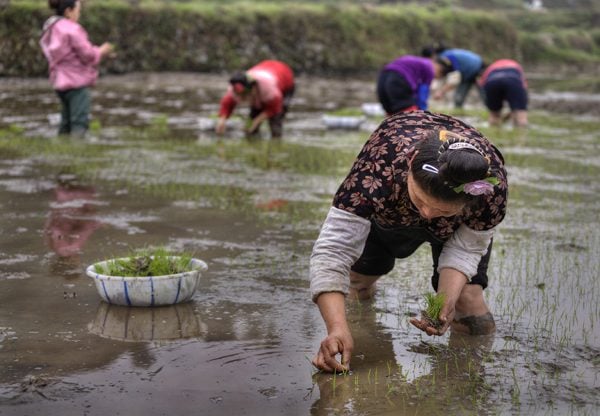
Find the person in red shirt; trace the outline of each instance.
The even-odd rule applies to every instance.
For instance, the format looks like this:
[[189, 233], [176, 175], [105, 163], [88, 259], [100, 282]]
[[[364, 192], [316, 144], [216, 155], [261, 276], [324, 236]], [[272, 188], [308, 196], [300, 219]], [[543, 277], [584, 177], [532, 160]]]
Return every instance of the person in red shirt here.
[[226, 119], [230, 117], [238, 103], [247, 102], [250, 106], [250, 122], [245, 131], [249, 136], [258, 133], [261, 123], [268, 119], [272, 138], [278, 138], [282, 137], [283, 120], [288, 110], [295, 88], [293, 72], [290, 67], [281, 61], [271, 60], [265, 60], [252, 67], [247, 71], [234, 74], [229, 81], [229, 88], [221, 100], [220, 104], [219, 119], [216, 126], [216, 133], [220, 135], [225, 132]]

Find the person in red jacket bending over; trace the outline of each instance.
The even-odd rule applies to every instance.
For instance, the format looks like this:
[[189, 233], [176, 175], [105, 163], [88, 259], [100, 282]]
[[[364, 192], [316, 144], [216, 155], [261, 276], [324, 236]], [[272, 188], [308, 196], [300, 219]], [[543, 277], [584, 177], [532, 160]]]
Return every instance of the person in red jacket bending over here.
[[229, 88], [221, 100], [220, 105], [219, 118], [216, 128], [216, 134], [224, 134], [226, 119], [230, 117], [238, 103], [243, 102], [250, 103], [250, 120], [249, 125], [246, 129], [246, 134], [251, 135], [258, 133], [261, 123], [268, 119], [272, 138], [281, 138], [283, 127], [283, 119], [289, 107], [295, 89], [293, 72], [290, 67], [281, 61], [271, 60], [265, 60], [252, 67], [248, 71], [234, 74], [229, 81]]

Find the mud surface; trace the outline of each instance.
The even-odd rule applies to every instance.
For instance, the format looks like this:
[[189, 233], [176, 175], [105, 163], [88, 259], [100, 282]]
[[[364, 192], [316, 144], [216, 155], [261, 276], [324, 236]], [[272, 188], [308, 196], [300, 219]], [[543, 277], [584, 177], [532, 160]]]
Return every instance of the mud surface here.
[[[23, 135], [45, 141], [36, 154], [0, 155], [0, 415], [155, 415], [178, 414], [227, 415], [297, 415], [594, 414], [599, 407], [600, 297], [599, 123], [592, 110], [582, 119], [552, 112], [554, 107], [564, 109], [558, 94], [535, 90], [531, 99], [547, 102], [546, 110], [533, 112], [529, 131], [485, 130], [507, 157], [511, 190], [509, 213], [497, 232], [487, 295], [498, 329], [493, 336], [467, 337], [452, 334], [433, 338], [408, 325], [408, 318], [420, 312], [429, 285], [430, 255], [425, 246], [380, 281], [374, 301], [349, 304], [348, 311], [356, 347], [350, 375], [315, 374], [310, 361], [326, 331], [308, 292], [308, 257], [334, 191], [378, 119], [367, 116], [357, 131], [327, 129], [322, 118], [326, 112], [374, 101], [371, 82], [301, 78], [281, 143], [264, 138], [252, 143], [242, 138], [242, 119], [233, 122], [224, 141], [217, 140], [210, 129], [226, 77], [191, 74], [134, 74], [103, 78], [93, 93], [93, 115], [99, 125], [84, 142], [55, 141], [57, 101], [44, 80], [0, 80], [0, 127], [22, 127]], [[210, 265], [192, 302], [162, 308], [128, 308], [102, 303], [84, 269], [90, 263], [152, 244], [192, 252]], [[474, 93], [465, 120], [486, 129]], [[132, 127], [148, 134], [130, 138]], [[62, 154], [52, 146], [65, 146]]]

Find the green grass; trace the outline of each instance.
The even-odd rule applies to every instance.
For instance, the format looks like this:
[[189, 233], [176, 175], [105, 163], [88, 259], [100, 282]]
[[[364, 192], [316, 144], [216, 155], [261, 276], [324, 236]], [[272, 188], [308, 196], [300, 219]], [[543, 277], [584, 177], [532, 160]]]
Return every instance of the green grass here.
[[125, 257], [108, 260], [104, 265], [98, 264], [94, 266], [97, 273], [109, 276], [134, 277], [161, 276], [191, 271], [190, 263], [193, 256], [189, 253], [172, 253], [164, 248], [146, 249], [148, 248], [132, 253]]

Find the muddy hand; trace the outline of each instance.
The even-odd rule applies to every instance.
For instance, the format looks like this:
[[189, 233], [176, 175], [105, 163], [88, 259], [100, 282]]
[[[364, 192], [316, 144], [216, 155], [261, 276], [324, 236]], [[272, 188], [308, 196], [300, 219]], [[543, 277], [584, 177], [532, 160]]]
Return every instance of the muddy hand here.
[[217, 122], [215, 128], [215, 132], [217, 135], [221, 135], [224, 134], [226, 125], [226, 120], [224, 119], [226, 118], [220, 117]]
[[[319, 369], [328, 372], [344, 372], [349, 371], [349, 366], [351, 354], [353, 347], [353, 341], [351, 335], [348, 333], [330, 333], [321, 343], [320, 348], [317, 354], [312, 361], [312, 364]], [[338, 354], [341, 354], [341, 363], [336, 358]]]
[[447, 329], [449, 325], [446, 323], [439, 329], [432, 326], [427, 320], [423, 319], [411, 318], [410, 323], [414, 326], [430, 335], [436, 335], [440, 336], [444, 334]]

